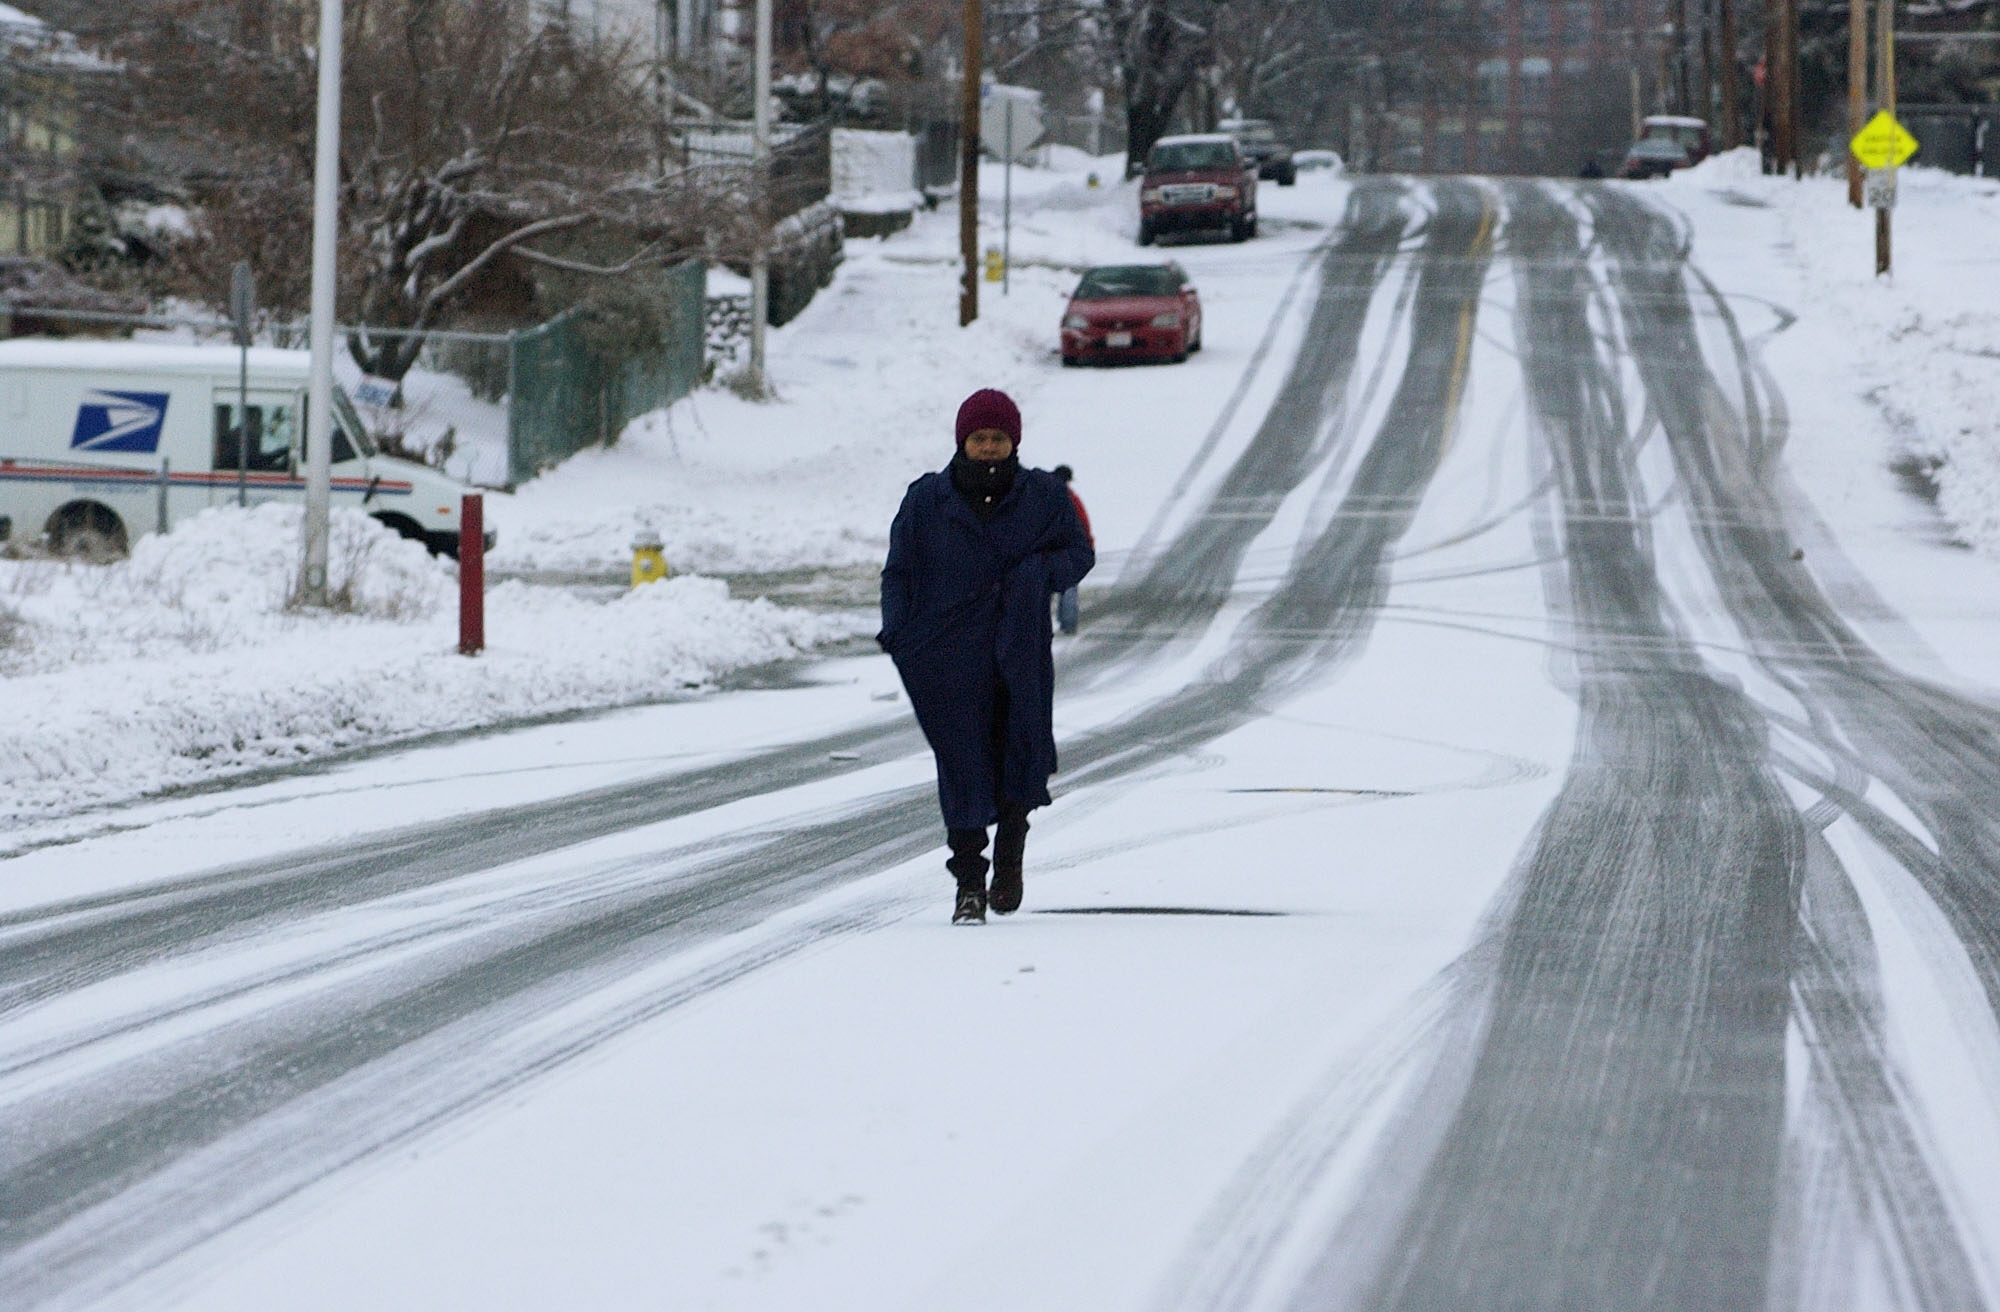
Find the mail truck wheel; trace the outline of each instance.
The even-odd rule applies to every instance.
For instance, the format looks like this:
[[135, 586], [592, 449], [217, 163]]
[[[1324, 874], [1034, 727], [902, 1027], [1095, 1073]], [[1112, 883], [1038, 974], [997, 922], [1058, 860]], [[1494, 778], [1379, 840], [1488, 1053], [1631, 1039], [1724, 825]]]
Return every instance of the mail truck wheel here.
[[425, 542], [429, 540], [424, 528], [415, 521], [403, 515], [391, 513], [386, 513], [373, 516], [378, 522], [405, 538]]
[[124, 525], [115, 512], [98, 502], [72, 502], [59, 509], [50, 519], [47, 530], [48, 541], [55, 555], [92, 563], [105, 563], [125, 557], [129, 552], [129, 539]]

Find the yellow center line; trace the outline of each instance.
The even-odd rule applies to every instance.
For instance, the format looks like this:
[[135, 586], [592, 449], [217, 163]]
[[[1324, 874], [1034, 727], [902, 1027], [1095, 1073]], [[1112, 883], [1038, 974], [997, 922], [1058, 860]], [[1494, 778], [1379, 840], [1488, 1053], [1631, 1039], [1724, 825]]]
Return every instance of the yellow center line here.
[[[1482, 291], [1476, 290], [1460, 311], [1456, 351], [1448, 390], [1439, 458], [1440, 463], [1449, 452], [1456, 430], [1458, 413], [1469, 363], [1469, 353], [1477, 307]], [[1494, 212], [1489, 201], [1482, 197], [1482, 210], [1479, 227], [1468, 249], [1468, 255], [1480, 253], [1490, 241]]]

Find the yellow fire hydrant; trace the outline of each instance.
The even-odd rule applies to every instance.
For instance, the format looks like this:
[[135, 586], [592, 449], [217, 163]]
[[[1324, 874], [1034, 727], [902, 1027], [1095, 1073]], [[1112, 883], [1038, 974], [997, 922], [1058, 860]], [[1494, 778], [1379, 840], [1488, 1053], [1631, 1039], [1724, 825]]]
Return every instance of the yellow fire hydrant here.
[[633, 557], [631, 584], [633, 588], [671, 576], [671, 571], [664, 555], [663, 542], [655, 531], [646, 528], [638, 534], [633, 543]]
[[984, 278], [989, 282], [1001, 282], [1005, 272], [1002, 251], [997, 247], [988, 247], [985, 253]]

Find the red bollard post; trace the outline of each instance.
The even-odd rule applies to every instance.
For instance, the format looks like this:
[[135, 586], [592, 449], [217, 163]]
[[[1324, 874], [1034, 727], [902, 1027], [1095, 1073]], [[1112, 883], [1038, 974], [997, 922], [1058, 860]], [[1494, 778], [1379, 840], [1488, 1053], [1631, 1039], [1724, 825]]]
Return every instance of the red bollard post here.
[[483, 497], [479, 494], [467, 494], [462, 497], [458, 563], [460, 574], [460, 654], [471, 655], [479, 653], [484, 647]]

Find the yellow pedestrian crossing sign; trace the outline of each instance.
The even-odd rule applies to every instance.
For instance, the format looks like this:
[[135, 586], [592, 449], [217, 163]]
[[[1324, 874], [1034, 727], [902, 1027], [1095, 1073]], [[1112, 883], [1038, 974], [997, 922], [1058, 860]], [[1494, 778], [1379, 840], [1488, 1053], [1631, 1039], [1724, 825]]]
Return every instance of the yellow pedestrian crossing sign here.
[[1855, 157], [1868, 169], [1886, 169], [1900, 166], [1916, 153], [1919, 143], [1886, 109], [1878, 112], [1851, 140], [1851, 149]]

